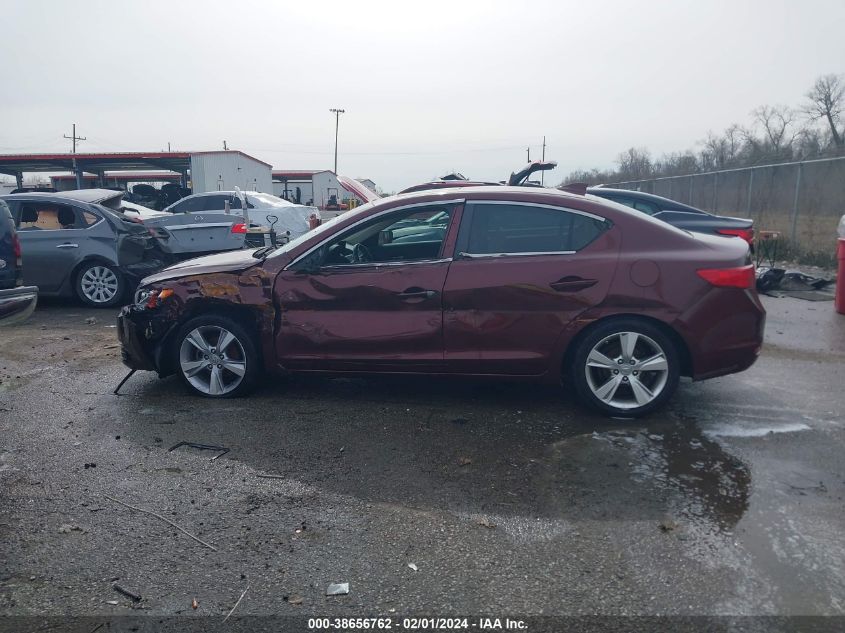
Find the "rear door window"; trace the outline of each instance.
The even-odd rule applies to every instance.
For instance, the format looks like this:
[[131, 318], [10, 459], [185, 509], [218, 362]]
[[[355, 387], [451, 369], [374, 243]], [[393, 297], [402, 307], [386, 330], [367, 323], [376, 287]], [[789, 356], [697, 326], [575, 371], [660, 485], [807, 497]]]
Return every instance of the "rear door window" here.
[[225, 202], [228, 198], [228, 196], [222, 195], [211, 195], [207, 196], [200, 198], [202, 204], [199, 210], [202, 211], [223, 211], [225, 208]]
[[613, 201], [650, 215], [653, 215], [659, 212], [660, 210], [657, 206], [651, 203], [631, 198], [621, 197], [607, 198]]
[[92, 226], [98, 222], [101, 218], [95, 214], [88, 211], [84, 211], [80, 213], [84, 226]]
[[577, 252], [587, 246], [611, 225], [608, 221], [573, 211], [557, 208], [508, 203], [473, 203], [468, 206], [467, 216], [462, 222], [458, 244], [458, 252], [477, 255], [491, 254], [524, 254]]
[[31, 230], [57, 230], [83, 228], [88, 226], [81, 214], [71, 206], [59, 204], [26, 201], [22, 202], [18, 225], [18, 229], [22, 231]]
[[171, 210], [172, 213], [191, 213], [201, 211], [203, 203], [203, 196], [196, 196], [198, 197], [187, 198], [176, 204]]

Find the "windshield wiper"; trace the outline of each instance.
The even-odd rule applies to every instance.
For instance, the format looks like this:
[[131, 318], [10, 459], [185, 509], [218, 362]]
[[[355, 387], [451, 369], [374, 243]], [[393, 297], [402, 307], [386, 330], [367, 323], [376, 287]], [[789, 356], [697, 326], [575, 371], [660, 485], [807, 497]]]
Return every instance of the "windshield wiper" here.
[[265, 246], [257, 249], [253, 251], [252, 256], [257, 259], [264, 259], [271, 252], [277, 248], [273, 246]]

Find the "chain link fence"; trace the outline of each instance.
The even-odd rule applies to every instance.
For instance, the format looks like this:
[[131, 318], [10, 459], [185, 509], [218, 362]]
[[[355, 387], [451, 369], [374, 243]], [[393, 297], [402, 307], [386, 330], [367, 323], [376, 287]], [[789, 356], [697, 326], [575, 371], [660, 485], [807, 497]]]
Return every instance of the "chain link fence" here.
[[791, 256], [811, 262], [816, 259], [822, 266], [835, 259], [838, 221], [845, 211], [845, 157], [832, 158], [775, 164], [624, 182], [608, 183], [609, 186], [647, 192], [669, 198], [720, 215], [753, 218], [757, 231], [780, 231]]

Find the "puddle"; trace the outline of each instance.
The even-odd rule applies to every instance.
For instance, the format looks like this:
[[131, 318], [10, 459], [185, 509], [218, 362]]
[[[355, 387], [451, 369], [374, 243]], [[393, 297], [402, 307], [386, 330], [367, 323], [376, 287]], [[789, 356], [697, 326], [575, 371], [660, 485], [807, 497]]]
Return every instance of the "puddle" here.
[[805, 423], [786, 423], [777, 425], [766, 425], [756, 426], [745, 424], [731, 424], [717, 425], [703, 430], [703, 434], [709, 437], [735, 437], [739, 438], [748, 437], [762, 437], [771, 434], [799, 432], [812, 429]]
[[616, 429], [565, 439], [553, 447], [554, 479], [551, 486], [561, 498], [558, 507], [562, 514], [597, 520], [659, 520], [667, 514], [700, 534], [730, 533], [748, 509], [751, 483], [750, 469], [743, 461], [724, 450], [718, 442], [705, 434], [692, 422], [676, 422], [637, 428]]

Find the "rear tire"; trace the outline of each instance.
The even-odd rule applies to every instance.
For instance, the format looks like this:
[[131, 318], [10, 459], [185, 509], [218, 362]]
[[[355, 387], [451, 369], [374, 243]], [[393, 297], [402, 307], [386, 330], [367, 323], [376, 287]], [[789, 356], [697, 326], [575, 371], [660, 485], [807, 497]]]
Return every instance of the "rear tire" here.
[[97, 261], [84, 264], [78, 271], [74, 280], [75, 291], [80, 300], [87, 305], [95, 307], [111, 307], [119, 304], [125, 295], [127, 283], [122, 273], [114, 266]]
[[179, 330], [174, 340], [172, 351], [174, 367], [185, 385], [194, 393], [208, 398], [231, 398], [245, 395], [254, 388], [261, 373], [261, 359], [255, 339], [247, 329], [233, 319], [222, 315], [206, 314], [189, 320]]
[[577, 342], [569, 372], [570, 378], [581, 400], [604, 413], [616, 417], [640, 417], [662, 407], [673, 394], [679, 381], [681, 359], [674, 343], [660, 328], [649, 322], [634, 318], [620, 318], [601, 323]]

